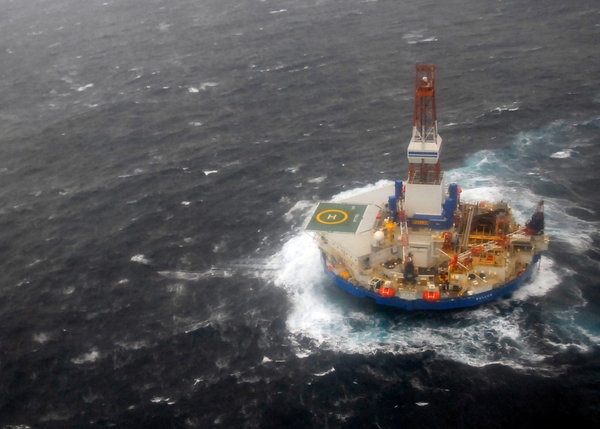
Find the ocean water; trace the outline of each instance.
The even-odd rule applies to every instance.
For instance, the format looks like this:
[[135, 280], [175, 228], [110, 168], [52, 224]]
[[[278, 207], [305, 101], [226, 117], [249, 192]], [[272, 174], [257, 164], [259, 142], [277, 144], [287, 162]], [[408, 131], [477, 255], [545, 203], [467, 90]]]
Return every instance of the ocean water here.
[[[140, 427], [183, 428], [539, 427], [559, 423], [589, 427], [600, 423], [600, 58], [600, 6], [583, 0], [410, 2], [405, 0], [0, 0], [0, 253], [3, 271], [0, 283], [0, 428]], [[522, 223], [529, 217], [538, 200], [544, 199], [551, 243], [532, 282], [504, 299], [472, 309], [433, 313], [386, 310], [342, 293], [325, 277], [317, 248], [301, 227], [319, 200], [348, 196], [407, 176], [406, 147], [411, 134], [415, 63], [436, 63], [438, 118], [446, 180], [459, 183], [467, 200], [508, 200]]]

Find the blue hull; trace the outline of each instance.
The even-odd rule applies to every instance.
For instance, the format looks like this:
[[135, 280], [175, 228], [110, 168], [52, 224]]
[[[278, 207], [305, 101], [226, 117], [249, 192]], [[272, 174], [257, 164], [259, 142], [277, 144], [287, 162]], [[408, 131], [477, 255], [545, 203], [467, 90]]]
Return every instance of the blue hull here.
[[511, 293], [523, 284], [529, 281], [534, 273], [536, 264], [541, 258], [541, 254], [536, 254], [526, 270], [514, 279], [508, 282], [503, 286], [492, 290], [468, 296], [448, 298], [443, 298], [433, 301], [422, 299], [408, 300], [397, 297], [383, 297], [377, 293], [363, 287], [352, 284], [342, 278], [331, 271], [328, 271], [337, 286], [353, 295], [364, 298], [372, 298], [377, 304], [399, 308], [410, 311], [417, 310], [445, 310], [469, 307], [489, 302]]

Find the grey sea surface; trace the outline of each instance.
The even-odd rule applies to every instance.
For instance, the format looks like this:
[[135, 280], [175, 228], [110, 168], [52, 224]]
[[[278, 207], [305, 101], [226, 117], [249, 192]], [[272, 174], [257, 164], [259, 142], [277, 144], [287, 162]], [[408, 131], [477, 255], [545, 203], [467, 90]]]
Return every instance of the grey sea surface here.
[[[600, 422], [600, 214], [600, 57], [600, 4], [581, 0], [499, 1], [317, 0], [0, 0], [0, 302], [0, 428], [137, 427], [177, 428], [540, 427], [558, 422], [589, 427]], [[414, 71], [416, 63], [437, 64], [437, 111], [446, 181], [458, 183], [470, 200], [508, 200], [523, 223], [541, 198], [546, 201], [546, 231], [552, 239], [533, 282], [506, 298], [477, 308], [437, 313], [390, 311], [343, 294], [324, 274], [317, 247], [301, 228], [318, 201], [360, 192], [407, 176], [406, 150], [412, 128]]]

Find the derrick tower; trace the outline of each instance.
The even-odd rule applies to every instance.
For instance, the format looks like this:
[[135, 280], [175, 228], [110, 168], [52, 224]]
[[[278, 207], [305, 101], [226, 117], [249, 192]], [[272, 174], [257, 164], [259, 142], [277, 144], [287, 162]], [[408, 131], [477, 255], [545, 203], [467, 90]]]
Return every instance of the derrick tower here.
[[440, 157], [442, 139], [438, 132], [437, 124], [435, 96], [436, 88], [436, 69], [434, 65], [417, 65], [415, 79], [415, 103], [412, 136], [408, 146], [407, 153], [409, 164], [409, 173], [404, 195], [404, 208], [409, 226], [436, 229], [447, 229], [451, 227], [458, 198], [457, 187], [454, 183], [448, 188], [449, 198], [445, 198], [445, 192]]
[[415, 79], [415, 103], [412, 136], [407, 149], [407, 155], [409, 163], [409, 175], [403, 194], [399, 197], [402, 214], [405, 224], [409, 227], [410, 249], [413, 254], [415, 264], [422, 267], [429, 267], [436, 263], [438, 256], [433, 250], [434, 246], [431, 230], [441, 230], [450, 231], [453, 226], [459, 195], [457, 184], [451, 184], [446, 195], [443, 182], [443, 173], [440, 161], [442, 139], [438, 132], [436, 114], [435, 94], [436, 90], [436, 69], [434, 65], [417, 65]]
[[437, 131], [436, 107], [435, 102], [436, 78], [434, 65], [417, 65], [415, 81], [415, 102], [412, 137], [408, 147], [409, 174], [408, 183], [427, 184], [439, 183], [441, 179], [441, 167], [439, 157], [442, 141]]

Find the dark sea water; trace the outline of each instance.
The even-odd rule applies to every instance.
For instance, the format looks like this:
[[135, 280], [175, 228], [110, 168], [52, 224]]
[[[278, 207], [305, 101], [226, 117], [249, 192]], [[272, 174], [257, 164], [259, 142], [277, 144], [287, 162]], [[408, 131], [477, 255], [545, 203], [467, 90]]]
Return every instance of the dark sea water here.
[[[600, 421], [600, 4], [592, 1], [347, 0], [0, 0], [0, 424], [0, 428], [372, 428], [438, 428], [595, 427]], [[546, 201], [547, 231], [552, 241], [533, 282], [505, 299], [472, 309], [437, 313], [389, 311], [358, 300], [335, 288], [323, 273], [317, 248], [301, 227], [317, 201], [347, 195], [407, 176], [406, 149], [411, 133], [415, 63], [435, 63], [438, 68], [437, 104], [446, 179], [460, 183], [466, 199], [509, 200], [523, 223], [541, 198]]]

